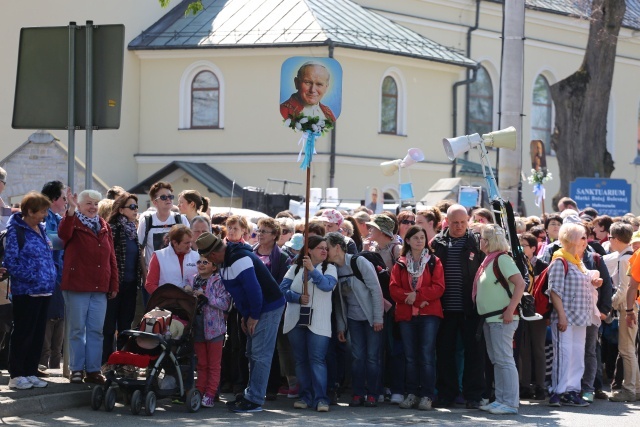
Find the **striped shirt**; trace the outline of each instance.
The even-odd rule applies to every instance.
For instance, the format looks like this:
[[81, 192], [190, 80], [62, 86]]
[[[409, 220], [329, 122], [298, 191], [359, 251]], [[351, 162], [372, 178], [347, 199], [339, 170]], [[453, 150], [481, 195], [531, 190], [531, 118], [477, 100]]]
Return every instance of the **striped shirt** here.
[[445, 284], [445, 290], [441, 300], [443, 311], [464, 311], [463, 294], [463, 281], [462, 262], [461, 255], [467, 241], [467, 233], [459, 238], [455, 238], [449, 237], [447, 242], [448, 248], [446, 262], [444, 266]]

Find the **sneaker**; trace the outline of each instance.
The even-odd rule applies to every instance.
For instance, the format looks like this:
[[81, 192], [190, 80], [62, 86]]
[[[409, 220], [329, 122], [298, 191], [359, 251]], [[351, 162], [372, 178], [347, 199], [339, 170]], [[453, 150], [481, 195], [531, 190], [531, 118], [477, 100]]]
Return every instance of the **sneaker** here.
[[37, 369], [36, 376], [39, 378], [45, 378], [50, 376], [50, 374], [44, 370]]
[[214, 407], [214, 396], [205, 393], [205, 394], [202, 399], [201, 404], [202, 407], [210, 408]]
[[559, 395], [556, 393], [552, 393], [549, 399], [549, 401], [548, 406], [555, 407], [559, 407], [561, 406], [560, 395]]
[[484, 406], [488, 405], [490, 403], [490, 399], [486, 398], [482, 398], [480, 401], [480, 405], [481, 407]]
[[631, 402], [636, 400], [636, 394], [627, 390], [617, 390], [619, 391], [615, 391], [611, 397], [609, 397], [609, 400], [613, 402]]
[[500, 403], [496, 401], [493, 402], [489, 403], [488, 403], [479, 407], [478, 409], [484, 411], [488, 411], [500, 405]]
[[299, 398], [299, 387], [297, 384], [296, 386], [288, 389], [287, 398]]
[[418, 405], [418, 409], [421, 410], [432, 410], [432, 401], [428, 396], [427, 398], [426, 396], [421, 398], [419, 403]]
[[401, 394], [397, 393], [391, 395], [390, 402], [392, 404], [399, 404], [403, 402], [404, 398], [405, 397]]
[[585, 400], [577, 393], [575, 391], [563, 393], [560, 397], [560, 405], [565, 406], [584, 407], [589, 406], [589, 402]]
[[504, 404], [499, 404], [499, 405], [487, 411], [490, 413], [496, 415], [517, 415], [518, 413], [518, 408], [511, 407]]
[[609, 397], [607, 393], [602, 390], [598, 389], [600, 390], [595, 390], [594, 395], [595, 398], [598, 399], [607, 400]]
[[367, 397], [364, 403], [364, 406], [367, 407], [377, 407], [378, 405], [378, 403], [376, 397], [373, 395], [367, 395]]
[[317, 412], [329, 412], [329, 404], [328, 404], [325, 402], [319, 402], [317, 405], [317, 409], [316, 407]]
[[363, 397], [358, 395], [354, 395], [352, 398], [351, 402], [349, 404], [350, 407], [355, 407], [362, 406], [364, 402], [364, 398]]
[[230, 410], [237, 413], [244, 413], [261, 412], [263, 409], [261, 405], [254, 403], [244, 398], [240, 402], [236, 402], [235, 406], [231, 407]]
[[23, 390], [33, 388], [33, 384], [25, 377], [13, 377], [15, 378], [11, 378], [8, 384], [9, 388], [15, 388], [13, 389]]
[[417, 405], [418, 401], [416, 396], [413, 394], [408, 394], [406, 398], [399, 405], [400, 408], [405, 409], [410, 409]]
[[378, 403], [384, 403], [385, 401], [385, 396], [386, 395], [382, 394], [378, 396]]
[[278, 390], [277, 394], [279, 395], [277, 396], [287, 396], [289, 393], [289, 387], [287, 386], [281, 386]]
[[594, 393], [592, 392], [585, 392], [583, 393], [582, 394], [582, 398], [586, 401], [590, 403], [592, 403], [594, 399]]
[[35, 376], [29, 376], [25, 378], [36, 388], [43, 388], [47, 387], [48, 383], [42, 380]]
[[297, 401], [296, 401], [293, 406], [296, 409], [307, 409], [309, 406], [305, 401], [301, 400]]

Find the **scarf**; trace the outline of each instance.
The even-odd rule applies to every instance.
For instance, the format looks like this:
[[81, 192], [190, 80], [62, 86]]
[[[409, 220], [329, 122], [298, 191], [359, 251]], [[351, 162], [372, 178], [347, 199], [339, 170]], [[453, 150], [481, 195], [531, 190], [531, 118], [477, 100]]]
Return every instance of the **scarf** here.
[[[420, 256], [418, 260], [413, 260], [411, 251], [408, 252], [406, 256], [407, 262], [407, 270], [411, 276], [415, 278], [420, 277], [423, 273], [426, 265], [430, 258], [430, 254], [426, 248], [422, 250], [422, 251]], [[418, 268], [415, 267], [416, 264], [418, 264]]]
[[582, 273], [587, 274], [588, 272], [586, 268], [581, 259], [576, 258], [575, 256], [571, 254], [563, 248], [561, 247], [553, 254], [552, 261], [559, 258], [563, 258], [569, 263], [576, 265]]
[[94, 218], [90, 218], [82, 214], [78, 211], [75, 211], [76, 215], [81, 222], [86, 226], [92, 230], [97, 235], [101, 228], [100, 219], [100, 218], [97, 214]]
[[137, 233], [137, 229], [134, 221], [129, 221], [125, 216], [121, 215], [118, 218], [118, 223], [124, 228], [125, 234], [129, 240], [138, 241]]
[[506, 252], [496, 251], [487, 255], [483, 262], [479, 267], [474, 278], [473, 284], [472, 295], [472, 299], [475, 304], [476, 299], [478, 283], [481, 275], [485, 271], [486, 267], [500, 255]]

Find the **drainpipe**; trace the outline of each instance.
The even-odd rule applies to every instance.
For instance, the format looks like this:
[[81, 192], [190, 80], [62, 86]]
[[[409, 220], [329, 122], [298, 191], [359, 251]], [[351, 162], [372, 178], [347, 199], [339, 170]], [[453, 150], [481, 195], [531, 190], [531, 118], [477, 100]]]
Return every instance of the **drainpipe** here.
[[[467, 86], [466, 96], [465, 117], [465, 134], [468, 133], [469, 123], [468, 119], [469, 113], [469, 95], [468, 86], [472, 83], [476, 81], [478, 68], [481, 66], [479, 64], [471, 70], [467, 69], [467, 79], [454, 83], [452, 90], [453, 102], [453, 110], [452, 114], [453, 118], [452, 133], [452, 137], [458, 136], [457, 126], [458, 106], [458, 88], [463, 85]], [[474, 25], [468, 28], [466, 40], [466, 56], [468, 59], [471, 55], [471, 40], [472, 32], [479, 28], [479, 24], [480, 4], [481, 0], [476, 0], [476, 12]], [[454, 160], [452, 166], [451, 173], [451, 177], [456, 177], [456, 172], [457, 160]], [[465, 153], [465, 157], [467, 157], [469, 153]]]
[[[330, 157], [329, 185], [330, 189], [334, 187], [335, 170], [336, 146], [336, 123], [334, 123], [334, 126], [331, 132]], [[332, 40], [329, 40], [328, 46], [329, 58], [334, 58], [334, 44]]]

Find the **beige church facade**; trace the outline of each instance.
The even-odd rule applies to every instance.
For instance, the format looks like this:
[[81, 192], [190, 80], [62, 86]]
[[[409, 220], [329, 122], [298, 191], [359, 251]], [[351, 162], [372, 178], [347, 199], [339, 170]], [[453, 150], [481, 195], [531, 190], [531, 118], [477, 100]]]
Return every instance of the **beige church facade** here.
[[[454, 120], [458, 135], [469, 131], [498, 129], [502, 4], [494, 1], [457, 0], [329, 1], [337, 7], [376, 21], [360, 22], [360, 27], [346, 29], [330, 22], [330, 11], [313, 9], [320, 2], [300, 0], [283, 1], [288, 10], [243, 10], [236, 1], [204, 1], [206, 9], [200, 17], [184, 17], [179, 11], [159, 8], [157, 0], [69, 1], [62, 7], [53, 2], [37, 0], [27, 13], [16, 6], [7, 6], [8, 13], [0, 18], [5, 61], [0, 65], [1, 86], [0, 115], [5, 125], [0, 128], [0, 160], [17, 148], [34, 131], [10, 129], [19, 32], [22, 26], [62, 26], [73, 20], [81, 24], [90, 19], [97, 24], [125, 23], [126, 41], [121, 129], [94, 132], [94, 173], [108, 184], [132, 188], [174, 161], [206, 164], [239, 186], [266, 187], [268, 178], [302, 182], [306, 178], [297, 161], [299, 135], [284, 127], [278, 110], [281, 63], [291, 56], [334, 57], [343, 68], [342, 111], [332, 138], [330, 133], [319, 139], [312, 167], [312, 187], [338, 187], [342, 199], [362, 200], [368, 187], [378, 187], [391, 197], [398, 198], [398, 176], [383, 176], [379, 163], [403, 157], [412, 146], [424, 151], [425, 160], [402, 172], [402, 179], [412, 181], [416, 197], [420, 199], [438, 179], [452, 177], [452, 167], [443, 150], [441, 138], [453, 136]], [[550, 97], [544, 98], [547, 87], [572, 73], [581, 63], [588, 30], [588, 22], [550, 10], [526, 8], [523, 122], [522, 130], [524, 174], [530, 174], [529, 140], [546, 138], [552, 130], [554, 109]], [[615, 163], [614, 178], [624, 178], [633, 185], [633, 211], [640, 212], [636, 185], [640, 102], [640, 37], [636, 28], [622, 27], [608, 119], [608, 146]], [[214, 74], [218, 86], [212, 87], [217, 117], [211, 126], [193, 126], [193, 81], [202, 72]], [[477, 63], [482, 67], [471, 93], [470, 120], [465, 119], [466, 89], [461, 85], [454, 103], [453, 89]], [[244, 21], [235, 22], [212, 10], [224, 4], [246, 14]], [[537, 213], [529, 184], [523, 182], [523, 199], [529, 213]], [[230, 203], [228, 193], [200, 186], [217, 203]], [[181, 188], [191, 176], [176, 169], [169, 177]], [[470, 55], [466, 57], [467, 33], [476, 21], [476, 7], [480, 7], [478, 28], [472, 31]], [[547, 166], [555, 177], [559, 167], [552, 153], [547, 154]], [[388, 101], [395, 107], [395, 126], [388, 128]], [[77, 132], [78, 157], [83, 158], [83, 132]], [[469, 184], [483, 183], [478, 175], [464, 177]], [[550, 181], [547, 194], [555, 194], [559, 181]], [[67, 132], [56, 130], [55, 135], [65, 145]], [[478, 162], [477, 153], [471, 152], [468, 161]], [[389, 92], [386, 84], [392, 80], [396, 92]], [[302, 193], [302, 188], [289, 187], [293, 192]]]

